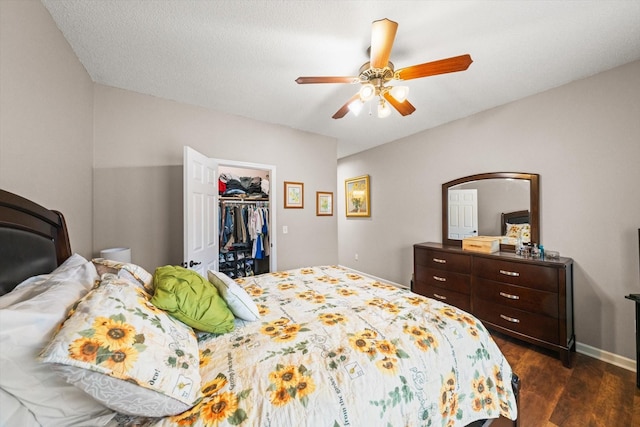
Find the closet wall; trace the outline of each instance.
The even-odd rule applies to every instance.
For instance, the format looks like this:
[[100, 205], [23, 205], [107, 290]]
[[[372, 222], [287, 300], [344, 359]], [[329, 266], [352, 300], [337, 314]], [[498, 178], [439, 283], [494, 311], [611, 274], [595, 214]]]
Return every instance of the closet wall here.
[[270, 201], [269, 197], [270, 189], [269, 173], [265, 170], [239, 168], [220, 165], [219, 170], [219, 222], [218, 226], [220, 242], [218, 269], [232, 278], [244, 277], [269, 272], [271, 245], [270, 233], [271, 227]]

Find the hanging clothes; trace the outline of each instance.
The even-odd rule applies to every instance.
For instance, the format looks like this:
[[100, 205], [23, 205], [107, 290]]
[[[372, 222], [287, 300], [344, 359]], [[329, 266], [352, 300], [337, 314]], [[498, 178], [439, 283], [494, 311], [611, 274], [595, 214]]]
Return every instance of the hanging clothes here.
[[223, 225], [220, 229], [221, 234], [220, 245], [221, 248], [226, 247], [231, 244], [233, 244], [234, 226], [234, 222], [232, 212], [232, 207], [223, 204], [222, 210], [223, 216], [221, 222]]
[[220, 227], [220, 247], [227, 251], [232, 249], [234, 245], [240, 245], [245, 244], [252, 248], [252, 257], [256, 259], [263, 259], [270, 255], [269, 232], [269, 213], [268, 202], [262, 201], [254, 201], [247, 200], [240, 202], [223, 201], [219, 210], [221, 217], [219, 221]]
[[251, 211], [250, 229], [252, 230], [252, 239], [253, 243], [252, 250], [252, 256], [256, 259], [263, 259], [270, 255], [269, 232], [269, 225], [268, 227], [269, 213], [268, 208], [262, 207], [257, 207]]
[[252, 253], [252, 257], [256, 259], [264, 259], [263, 233], [262, 235], [263, 223], [264, 219], [259, 209], [253, 209], [252, 214], [253, 218], [252, 223], [254, 230], [255, 239], [253, 241]]

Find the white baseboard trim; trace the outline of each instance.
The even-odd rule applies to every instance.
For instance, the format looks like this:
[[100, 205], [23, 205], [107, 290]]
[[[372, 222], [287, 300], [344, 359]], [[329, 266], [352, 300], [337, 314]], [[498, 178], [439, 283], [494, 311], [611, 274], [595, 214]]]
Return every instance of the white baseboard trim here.
[[636, 361], [619, 355], [596, 348], [579, 342], [576, 342], [576, 352], [589, 356], [625, 369], [636, 372]]

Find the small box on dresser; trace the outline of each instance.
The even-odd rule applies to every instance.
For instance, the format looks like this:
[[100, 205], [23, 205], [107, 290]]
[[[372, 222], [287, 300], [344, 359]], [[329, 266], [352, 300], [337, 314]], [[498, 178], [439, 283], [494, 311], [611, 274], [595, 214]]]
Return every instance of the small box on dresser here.
[[573, 316], [573, 261], [569, 258], [561, 258], [551, 261], [520, 257], [513, 253], [501, 252], [491, 254], [473, 253], [454, 246], [446, 246], [436, 243], [414, 244], [414, 277], [413, 292], [446, 302], [472, 314], [482, 321], [485, 326], [514, 337], [558, 352], [565, 366], [571, 366], [571, 352], [575, 350], [575, 340]]
[[500, 237], [482, 236], [476, 236], [474, 237], [468, 237], [463, 239], [462, 244], [462, 249], [464, 250], [476, 252], [481, 253], [494, 253], [500, 250]]

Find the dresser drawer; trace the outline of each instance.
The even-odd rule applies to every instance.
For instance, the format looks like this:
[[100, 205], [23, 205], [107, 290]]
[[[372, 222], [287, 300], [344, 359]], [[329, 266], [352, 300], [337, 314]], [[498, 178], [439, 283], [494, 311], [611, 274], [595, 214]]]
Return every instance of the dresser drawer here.
[[495, 281], [533, 288], [551, 292], [558, 292], [558, 271], [556, 268], [539, 265], [476, 257], [473, 264], [473, 275]]
[[417, 248], [414, 251], [414, 257], [416, 265], [420, 265], [435, 269], [441, 270], [454, 271], [460, 273], [471, 273], [471, 257], [467, 255], [429, 249]]
[[417, 282], [414, 286], [413, 292], [431, 298], [450, 304], [468, 312], [470, 311], [470, 297], [469, 295], [429, 285], [423, 283]]
[[479, 299], [506, 306], [524, 311], [542, 314], [554, 318], [558, 318], [558, 295], [555, 293], [517, 286], [504, 283], [491, 281], [481, 278], [474, 278], [473, 295], [474, 302]]
[[484, 300], [478, 299], [474, 301], [474, 314], [482, 321], [488, 322], [512, 331], [551, 343], [557, 344], [559, 339], [559, 329], [558, 319], [542, 315], [519, 310], [515, 308], [500, 305]]
[[462, 274], [449, 271], [430, 268], [422, 265], [417, 265], [415, 278], [417, 282], [421, 282], [433, 286], [440, 288], [454, 291], [469, 295], [470, 293], [470, 276], [467, 274]]

